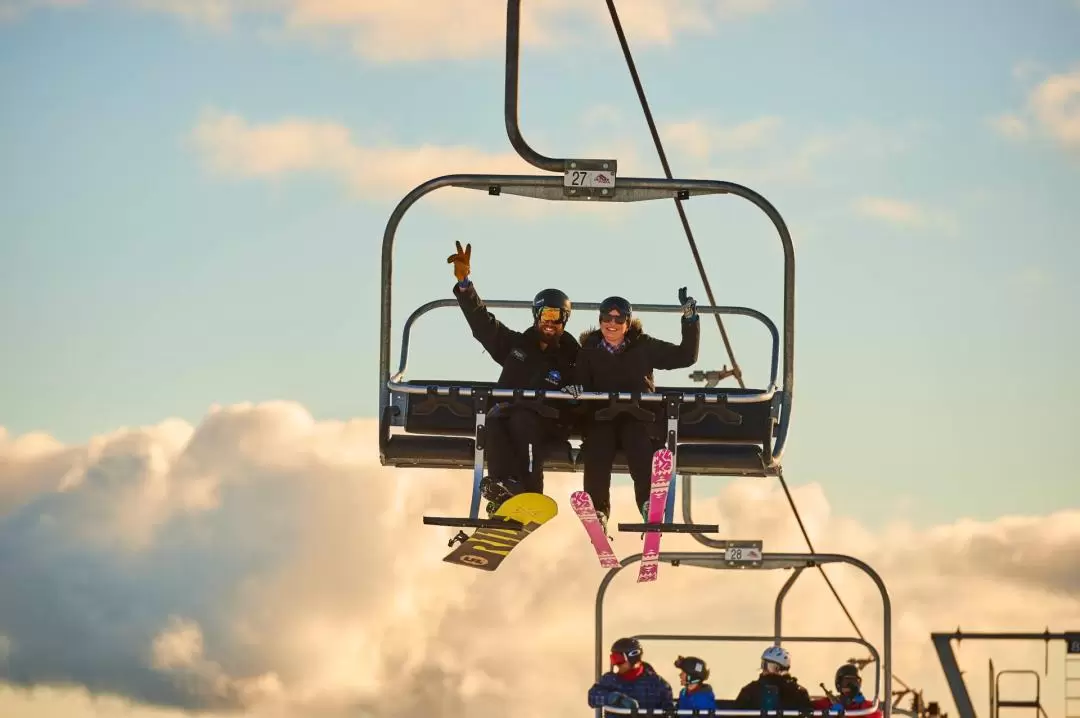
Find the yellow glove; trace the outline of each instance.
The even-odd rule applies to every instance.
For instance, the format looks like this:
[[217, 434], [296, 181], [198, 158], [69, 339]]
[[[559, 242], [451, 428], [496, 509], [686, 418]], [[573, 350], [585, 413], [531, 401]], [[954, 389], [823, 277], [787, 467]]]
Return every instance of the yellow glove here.
[[459, 241], [455, 241], [457, 252], [447, 258], [447, 264], [454, 264], [454, 272], [455, 276], [459, 282], [463, 281], [470, 275], [471, 243], [467, 244], [464, 251]]

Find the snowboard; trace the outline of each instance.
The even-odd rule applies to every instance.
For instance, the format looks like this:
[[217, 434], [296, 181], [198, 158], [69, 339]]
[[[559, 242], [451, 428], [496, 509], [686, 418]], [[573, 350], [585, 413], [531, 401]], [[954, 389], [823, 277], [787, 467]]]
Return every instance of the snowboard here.
[[546, 495], [537, 493], [522, 493], [514, 496], [503, 503], [491, 518], [520, 522], [522, 528], [477, 528], [470, 537], [460, 544], [444, 558], [445, 562], [487, 571], [495, 571], [512, 551], [528, 536], [558, 514], [557, 502]]
[[[651, 487], [648, 508], [648, 523], [659, 523], [663, 522], [673, 470], [673, 454], [668, 448], [661, 448], [654, 453], [652, 463]], [[643, 544], [642, 558], [639, 567], [637, 582], [657, 581], [661, 532], [653, 530], [645, 532]]]
[[570, 497], [572, 508], [581, 521], [595, 551], [602, 567], [611, 568], [618, 566], [619, 562], [598, 518], [596, 510], [588, 493], [584, 491], [574, 491]]

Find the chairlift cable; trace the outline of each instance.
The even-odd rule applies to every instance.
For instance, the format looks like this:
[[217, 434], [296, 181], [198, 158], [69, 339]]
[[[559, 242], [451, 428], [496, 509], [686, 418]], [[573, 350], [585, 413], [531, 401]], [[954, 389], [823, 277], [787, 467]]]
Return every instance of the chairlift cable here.
[[[816, 552], [804, 523], [794, 501], [781, 468], [778, 472], [780, 482], [810, 553]], [[817, 568], [860, 639], [865, 641], [866, 638], [829, 577], [825, 571], [823, 565], [818, 564]], [[909, 686], [893, 672], [892, 678], [904, 687], [910, 690]]]
[[[660, 138], [624, 32], [613, 0], [607, 0], [607, 5], [622, 51], [662, 165], [666, 178], [674, 179]], [[710, 304], [716, 306], [716, 302], [681, 199], [675, 196], [674, 201]], [[741, 370], [735, 358], [731, 344], [719, 313], [714, 315], [732, 366], [732, 373], [741, 388], [745, 388]]]
[[[674, 178], [670, 167], [623, 29], [614, 0], [606, 0], [608, 10], [633, 82], [665, 175], [669, 179]], [[675, 196], [674, 201], [710, 304], [717, 305], [681, 200]], [[781, 469], [777, 475], [810, 553], [816, 552]], [[818, 569], [859, 638], [865, 641], [865, 636], [822, 565], [817, 565]], [[741, 388], [745, 388], [740, 369], [735, 358], [731, 344], [720, 316], [715, 314], [716, 320], [732, 365], [732, 371]], [[910, 690], [906, 683], [894, 673], [891, 678]]]

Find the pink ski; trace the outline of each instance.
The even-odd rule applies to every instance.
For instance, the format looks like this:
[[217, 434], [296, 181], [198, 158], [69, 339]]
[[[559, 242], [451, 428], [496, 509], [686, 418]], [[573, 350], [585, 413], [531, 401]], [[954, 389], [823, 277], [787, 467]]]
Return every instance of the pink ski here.
[[[655, 452], [653, 458], [650, 496], [648, 508], [648, 523], [662, 523], [666, 506], [673, 469], [673, 454], [668, 448], [662, 448]], [[657, 531], [646, 531], [644, 539], [642, 557], [639, 567], [638, 582], [656, 581], [657, 577], [661, 533]]]
[[610, 542], [601, 525], [590, 496], [584, 491], [576, 491], [571, 494], [571, 506], [581, 521], [590, 539], [602, 567], [610, 568], [620, 565], [614, 553]]

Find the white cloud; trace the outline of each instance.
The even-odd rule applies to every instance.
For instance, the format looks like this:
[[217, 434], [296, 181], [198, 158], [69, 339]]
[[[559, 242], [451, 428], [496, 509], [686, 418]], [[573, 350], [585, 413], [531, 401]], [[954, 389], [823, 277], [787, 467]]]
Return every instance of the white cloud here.
[[1051, 137], [1063, 146], [1072, 150], [1080, 150], [1080, 68], [1071, 72], [1052, 75], [1037, 86], [1029, 98], [1029, 104], [1034, 117]]
[[1013, 139], [1023, 139], [1033, 135], [1033, 129], [1068, 151], [1080, 152], [1080, 67], [1071, 71], [1048, 75], [1031, 89], [1027, 98], [1025, 111], [1021, 113], [1011, 112], [1001, 114], [989, 120], [990, 126], [1001, 135]]
[[[515, 151], [489, 152], [465, 145], [439, 145], [397, 146], [381, 141], [365, 142], [339, 122], [295, 117], [256, 125], [238, 114], [211, 109], [204, 112], [190, 134], [190, 140], [210, 173], [220, 176], [247, 179], [281, 180], [298, 175], [326, 176], [343, 185], [356, 197], [395, 203], [414, 187], [433, 178], [449, 174], [515, 174], [533, 175], [546, 174], [524, 161]], [[506, 211], [531, 217], [546, 212], [590, 212], [595, 208], [594, 203], [525, 199], [507, 195], [494, 202], [484, 191], [445, 189], [433, 192], [424, 202], [436, 203], [446, 211], [472, 211], [482, 201], [486, 211]], [[620, 161], [620, 174], [628, 174], [638, 159], [629, 142], [614, 141], [606, 134], [605, 152], [614, 152]], [[607, 222], [621, 222], [619, 212], [603, 212], [597, 215]]]
[[948, 214], [930, 209], [918, 203], [891, 197], [865, 196], [855, 200], [854, 209], [859, 214], [896, 225], [922, 229], [930, 228], [949, 233], [956, 231], [956, 221]]
[[427, 145], [412, 147], [396, 147], [383, 144], [365, 144], [354, 139], [349, 129], [337, 122], [303, 119], [289, 119], [263, 124], [252, 124], [239, 115], [211, 110], [203, 114], [192, 133], [193, 142], [212, 171], [228, 176], [251, 178], [278, 178], [297, 173], [314, 173], [328, 175], [348, 186], [357, 196], [381, 199], [398, 199], [417, 184], [443, 174], [466, 173], [528, 173], [536, 171], [514, 152], [490, 153], [470, 147]]
[[[593, 598], [603, 572], [563, 497], [580, 485], [580, 475], [548, 475], [548, 492], [560, 499], [562, 514], [526, 543], [493, 575], [441, 563], [450, 529], [423, 526], [420, 515], [455, 515], [466, 508], [470, 472], [391, 470], [377, 465], [374, 421], [318, 422], [294, 403], [214, 408], [197, 427], [174, 421], [99, 437], [84, 447], [0, 435], [0, 484], [38, 487], [0, 514], [0, 635], [7, 637], [7, 661], [0, 661], [0, 680], [33, 687], [26, 693], [0, 688], [0, 713], [29, 716], [164, 716], [172, 713], [138, 706], [128, 714], [122, 697], [144, 704], [254, 716], [505, 716], [508, 706], [524, 718], [580, 712], [591, 677]], [[859, 518], [833, 514], [822, 485], [793, 485], [793, 494], [819, 550], [847, 553], [865, 560], [882, 574], [893, 599], [896, 673], [949, 707], [927, 632], [962, 626], [1037, 630], [1080, 623], [1080, 511], [957, 523], [920, 531], [875, 512]], [[787, 573], [724, 572], [663, 566], [658, 584], [636, 585], [630, 569], [612, 583], [604, 633], [771, 631], [772, 597]], [[763, 538], [768, 551], [804, 550], [800, 533], [775, 482], [727, 481], [716, 498], [695, 500], [696, 520], [720, 522], [724, 535]], [[808, 571], [788, 597], [788, 631], [850, 635], [850, 628], [820, 578]], [[756, 644], [728, 649], [704, 643], [697, 649], [710, 661], [717, 690], [729, 695], [754, 674]], [[877, 642], [882, 622], [872, 585], [853, 571], [829, 571], [870, 640]], [[827, 679], [851, 650], [799, 646], [795, 649], [796, 673], [808, 687]], [[965, 644], [963, 654], [973, 697], [987, 695], [981, 653]], [[665, 675], [675, 678], [671, 663], [682, 644], [647, 644], [648, 656]], [[632, 514], [630, 491], [618, 485], [612, 498], [620, 521]], [[1012, 662], [1041, 664], [1041, 644], [1012, 651]], [[154, 517], [137, 531], [108, 529], [141, 512]], [[620, 534], [614, 543], [620, 556], [641, 550], [638, 537]], [[642, 601], [677, 602], [678, 610], [643, 615]], [[667, 535], [665, 549], [697, 548], [686, 536]], [[213, 502], [190, 502], [208, 484], [215, 486]], [[89, 703], [79, 685], [114, 696]], [[530, 668], [529, 656], [546, 661], [543, 677]], [[1047, 680], [1044, 695], [1062, 693]]]
[[701, 160], [706, 159], [715, 153], [754, 150], [769, 142], [775, 142], [782, 122], [778, 117], [767, 116], [728, 126], [713, 124], [697, 119], [667, 124], [661, 130], [661, 137], [673, 146], [690, 157]]
[[[344, 38], [356, 54], [372, 62], [406, 62], [453, 58], [474, 58], [502, 54], [505, 41], [505, 4], [486, 0], [442, 0], [426, 3], [420, 13], [412, 4], [398, 0], [102, 0], [135, 10], [162, 12], [218, 29], [228, 27], [243, 15], [273, 16], [285, 32], [322, 38], [328, 33]], [[766, 12], [781, 4], [775, 0], [622, 0], [617, 8], [625, 31], [633, 46], [670, 45], [682, 34], [712, 32], [717, 26]], [[610, 17], [603, 3], [581, 3], [574, 0], [525, 0], [521, 9], [523, 46], [550, 49], [595, 44], [598, 29], [611, 29]], [[88, 0], [0, 0], [0, 18], [13, 19], [18, 13], [47, 5], [81, 4]], [[604, 41], [613, 42], [610, 31]]]
[[1023, 139], [1027, 137], [1029, 133], [1028, 126], [1022, 118], [1013, 113], [1005, 113], [991, 118], [987, 121], [993, 129], [1003, 136], [1012, 139]]
[[819, 130], [787, 125], [782, 118], [772, 116], [760, 117], [723, 123], [699, 117], [668, 123], [659, 129], [661, 138], [672, 154], [680, 175], [734, 178], [741, 183], [757, 187], [778, 183], [805, 185], [834, 180], [837, 176], [836, 167], [822, 167], [825, 158], [843, 157], [845, 162], [870, 162], [896, 154], [908, 145], [908, 128], [881, 129], [861, 123]]
[[223, 29], [229, 25], [232, 13], [232, 0], [125, 0], [129, 5], [138, 10], [164, 13], [173, 15], [193, 24], [201, 25], [216, 29]]
[[37, 10], [49, 8], [73, 8], [85, 5], [88, 0], [0, 0], [0, 22], [9, 22], [17, 20], [27, 13]]

